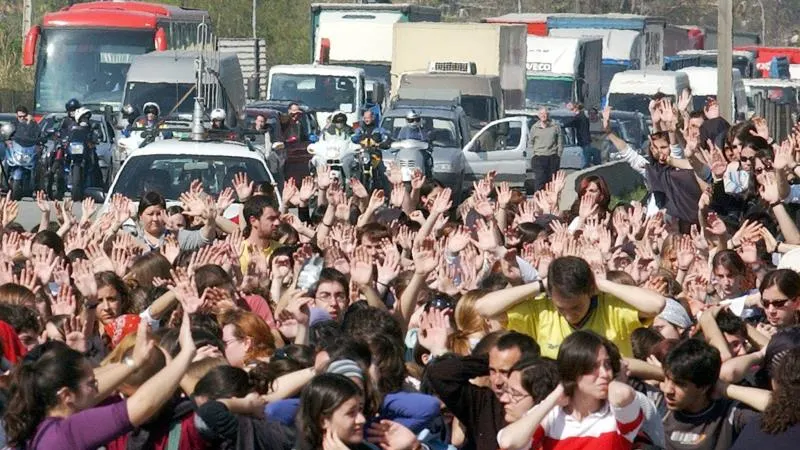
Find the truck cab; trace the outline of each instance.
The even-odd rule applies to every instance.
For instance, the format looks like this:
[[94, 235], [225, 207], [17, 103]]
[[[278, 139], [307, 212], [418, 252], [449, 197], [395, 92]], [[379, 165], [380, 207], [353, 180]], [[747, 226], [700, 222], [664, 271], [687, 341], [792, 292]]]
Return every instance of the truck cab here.
[[334, 114], [341, 112], [346, 115], [348, 124], [355, 126], [359, 121], [363, 112], [367, 107], [365, 89], [365, 73], [363, 69], [348, 67], [311, 64], [281, 65], [274, 66], [269, 70], [268, 100], [285, 100], [304, 104], [316, 111], [316, 120], [323, 129]]
[[456, 90], [460, 92], [460, 105], [466, 113], [470, 120], [472, 130], [478, 130], [488, 123], [501, 118], [504, 105], [503, 95], [499, 76], [476, 75], [477, 65], [471, 62], [431, 62], [428, 72], [409, 72], [401, 74], [398, 84], [396, 99], [411, 98], [425, 98], [418, 95], [417, 91], [441, 91]]
[[[702, 111], [708, 98], [716, 98], [718, 93], [717, 79], [718, 69], [710, 67], [687, 67], [679, 71], [688, 75], [692, 91], [692, 109], [696, 111]], [[744, 84], [738, 69], [734, 68], [732, 71], [732, 107], [731, 116], [738, 120], [743, 120], [747, 117], [748, 105]]]
[[526, 88], [526, 108], [535, 108], [543, 106], [560, 108], [571, 102], [580, 102], [586, 106], [599, 108], [601, 103], [600, 80], [600, 70], [602, 55], [602, 40], [598, 38], [568, 38], [527, 36]]
[[607, 104], [615, 110], [621, 111], [640, 112], [650, 119], [649, 104], [654, 94], [661, 93], [675, 102], [684, 89], [691, 88], [688, 76], [684, 72], [660, 71], [627, 71], [616, 74], [611, 81], [607, 98]]

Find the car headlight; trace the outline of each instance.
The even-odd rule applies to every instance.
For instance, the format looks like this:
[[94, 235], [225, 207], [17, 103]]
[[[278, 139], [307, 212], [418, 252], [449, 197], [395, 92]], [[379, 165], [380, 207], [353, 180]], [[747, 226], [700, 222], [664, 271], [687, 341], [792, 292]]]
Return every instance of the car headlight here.
[[441, 172], [451, 172], [452, 170], [452, 164], [448, 162], [444, 162], [442, 163], [435, 163], [434, 166], [434, 171]]

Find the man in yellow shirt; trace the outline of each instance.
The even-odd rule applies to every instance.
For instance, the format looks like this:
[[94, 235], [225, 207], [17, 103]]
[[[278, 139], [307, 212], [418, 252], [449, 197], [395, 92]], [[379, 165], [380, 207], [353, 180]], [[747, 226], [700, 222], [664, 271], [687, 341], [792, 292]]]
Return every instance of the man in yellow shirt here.
[[642, 288], [614, 283], [604, 279], [597, 279], [586, 261], [577, 257], [567, 256], [555, 259], [549, 267], [547, 279], [490, 293], [478, 300], [475, 307], [483, 317], [495, 317], [506, 312], [508, 319], [508, 329], [530, 335], [540, 344], [542, 356], [556, 359], [560, 344], [573, 331], [581, 329], [594, 331], [615, 343], [624, 357], [632, 357], [630, 337], [633, 330], [650, 325], [654, 317], [662, 311], [667, 300], [656, 292]]
[[249, 247], [260, 250], [267, 259], [277, 247], [281, 244], [274, 240], [274, 235], [280, 222], [279, 208], [274, 198], [269, 195], [257, 195], [246, 201], [243, 208], [243, 217], [246, 223], [244, 231], [246, 238], [245, 246], [240, 257], [240, 264], [243, 272], [247, 272], [251, 258]]

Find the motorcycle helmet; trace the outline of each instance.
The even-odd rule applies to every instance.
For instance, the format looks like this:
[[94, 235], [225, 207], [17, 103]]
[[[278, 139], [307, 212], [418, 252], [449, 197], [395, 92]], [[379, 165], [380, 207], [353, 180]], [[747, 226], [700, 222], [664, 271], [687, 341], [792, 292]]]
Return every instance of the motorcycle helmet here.
[[347, 116], [343, 113], [338, 113], [334, 115], [332, 119], [332, 123], [338, 128], [343, 128], [344, 126], [347, 122]]
[[220, 108], [216, 108], [211, 112], [210, 116], [211, 120], [225, 120], [226, 118], [226, 114], [224, 110]]
[[420, 120], [420, 116], [413, 110], [412, 110], [407, 113], [405, 119], [409, 122], [415, 122]]
[[75, 112], [75, 118], [76, 122], [82, 125], [86, 125], [91, 117], [91, 112], [88, 108], [80, 107]]
[[130, 104], [126, 104], [122, 109], [122, 113], [124, 117], [131, 119], [135, 119], [138, 115], [138, 111], [135, 106], [134, 106]]
[[154, 114], [157, 116], [161, 115], [160, 114], [160, 110], [159, 105], [153, 102], [148, 102], [144, 104], [143, 111], [144, 114]]
[[14, 133], [15, 129], [15, 127], [13, 123], [4, 123], [0, 128], [0, 137], [4, 138], [8, 138]]
[[72, 97], [65, 105], [65, 109], [67, 113], [71, 113], [76, 111], [76, 110], [82, 106], [80, 102], [76, 99]]

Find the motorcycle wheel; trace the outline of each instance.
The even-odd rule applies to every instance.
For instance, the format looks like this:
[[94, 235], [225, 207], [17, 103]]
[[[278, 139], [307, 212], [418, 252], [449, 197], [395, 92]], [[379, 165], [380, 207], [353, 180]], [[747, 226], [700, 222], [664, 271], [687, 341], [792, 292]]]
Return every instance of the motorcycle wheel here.
[[71, 196], [73, 201], [78, 202], [83, 200], [84, 196], [84, 187], [83, 185], [84, 181], [83, 179], [84, 173], [83, 167], [78, 166], [74, 166], [71, 172]]
[[13, 200], [18, 201], [22, 199], [24, 186], [23, 185], [23, 180], [10, 180], [11, 188], [10, 186], [11, 192], [11, 196]]
[[51, 168], [51, 172], [48, 177], [48, 190], [52, 199], [59, 201], [63, 200], [66, 187], [66, 183], [63, 166], [63, 162], [59, 160], [54, 162]]

